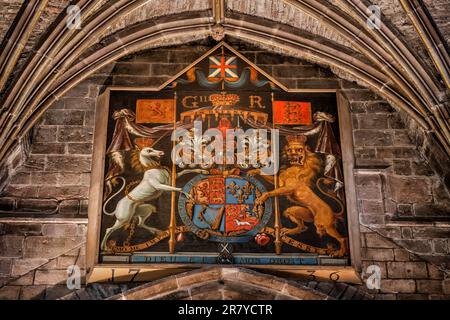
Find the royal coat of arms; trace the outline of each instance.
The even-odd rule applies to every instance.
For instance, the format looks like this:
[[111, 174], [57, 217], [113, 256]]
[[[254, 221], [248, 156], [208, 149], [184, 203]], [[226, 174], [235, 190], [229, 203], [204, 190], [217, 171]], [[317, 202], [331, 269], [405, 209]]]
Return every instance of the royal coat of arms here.
[[336, 119], [335, 97], [328, 95], [297, 95], [284, 92], [269, 78], [263, 75], [252, 65], [244, 61], [230, 48], [222, 46], [198, 63], [186, 69], [184, 73], [159, 92], [151, 93], [135, 93], [124, 107], [114, 101], [124, 101], [119, 91], [110, 97], [113, 105], [109, 122], [106, 175], [104, 180], [100, 242], [100, 259], [104, 262], [153, 263], [201, 263], [320, 265], [328, 263], [347, 265], [349, 252], [345, 214], [346, 210], [341, 158]]

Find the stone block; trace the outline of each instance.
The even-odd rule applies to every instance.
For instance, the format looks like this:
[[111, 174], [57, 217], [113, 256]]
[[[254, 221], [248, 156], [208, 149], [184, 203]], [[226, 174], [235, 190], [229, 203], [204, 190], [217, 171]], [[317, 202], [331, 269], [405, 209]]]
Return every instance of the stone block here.
[[84, 242], [85, 238], [81, 237], [64, 237], [59, 238], [55, 237], [35, 236], [26, 238], [24, 248], [25, 252], [24, 253], [25, 258], [41, 258], [50, 259], [55, 257], [65, 252], [69, 249], [79, 245]]
[[417, 280], [417, 292], [420, 293], [435, 294], [439, 294], [443, 293], [442, 282], [441, 280]]
[[29, 212], [46, 213], [48, 214], [55, 213], [58, 207], [58, 203], [56, 200], [50, 199], [21, 199], [17, 201], [17, 210], [23, 212]]
[[45, 300], [55, 300], [69, 294], [74, 291], [70, 289], [64, 284], [65, 285], [61, 285], [47, 286], [45, 293]]
[[[15, 199], [13, 198], [0, 198], [0, 210], [3, 211], [13, 211], [15, 207]], [[2, 234], [0, 231], [0, 235]]]
[[450, 210], [448, 207], [442, 205], [430, 204], [414, 204], [413, 206], [414, 216], [417, 217], [430, 218], [434, 219], [438, 218], [447, 217], [449, 216]]
[[379, 249], [367, 248], [363, 248], [362, 253], [362, 260], [379, 261], [393, 261], [394, 259], [394, 254], [392, 249]]
[[5, 286], [0, 288], [0, 300], [17, 300], [19, 299], [20, 289], [22, 287], [18, 286]]
[[409, 159], [413, 158], [417, 156], [417, 152], [415, 148], [411, 147], [382, 147], [379, 146], [376, 148], [377, 152], [377, 158], [380, 159], [389, 159], [393, 158], [398, 159]]
[[395, 110], [389, 103], [385, 102], [373, 102], [371, 101], [367, 103], [366, 106], [367, 113], [393, 113], [397, 112]]
[[31, 174], [28, 172], [18, 172], [13, 175], [11, 180], [11, 184], [15, 184], [15, 185], [19, 184], [21, 185], [26, 184], [24, 185], [30, 184], [31, 180]]
[[64, 173], [75, 173], [90, 172], [91, 168], [91, 157], [85, 156], [71, 156], [68, 155], [64, 156], [48, 156], [48, 160], [46, 170], [55, 172]]
[[383, 204], [381, 201], [363, 200], [361, 202], [362, 211], [366, 214], [372, 214], [383, 215], [385, 214], [383, 206]]
[[359, 114], [358, 117], [359, 128], [362, 129], [387, 129], [388, 127], [388, 115], [384, 114]]
[[10, 283], [11, 285], [24, 286], [32, 285], [34, 280], [34, 272], [29, 272], [19, 277], [15, 280]]
[[95, 125], [95, 110], [87, 110], [83, 112], [85, 112], [84, 121], [84, 126], [88, 127], [92, 127], [92, 129]]
[[448, 295], [450, 295], [450, 279], [445, 279], [442, 283], [443, 292]]
[[23, 248], [24, 238], [23, 236], [9, 235], [2, 235], [4, 236], [0, 236], [0, 256], [4, 258], [19, 258], [23, 256]]
[[396, 176], [390, 176], [388, 180], [389, 181], [390, 193], [393, 200], [399, 203], [419, 203], [430, 202], [432, 201], [431, 186], [429, 179], [425, 178], [402, 177]]
[[68, 143], [67, 145], [69, 154], [85, 154], [89, 155], [92, 154], [93, 150], [93, 144], [91, 143]]
[[395, 130], [394, 133], [394, 145], [399, 146], [403, 146], [414, 145], [414, 141], [412, 137], [410, 136], [408, 131], [406, 130]]
[[66, 283], [68, 274], [66, 270], [37, 270], [35, 274], [35, 278], [34, 283], [36, 285], [49, 285], [64, 284]]
[[56, 173], [48, 172], [35, 172], [31, 173], [31, 184], [39, 186], [44, 185], [56, 185], [57, 183], [57, 175]]
[[423, 227], [417, 226], [419, 227], [413, 227], [412, 229], [414, 238], [417, 239], [421, 239], [440, 238], [446, 238], [444, 239], [450, 238], [450, 228], [430, 227]]
[[381, 216], [377, 214], [361, 214], [360, 216], [360, 220], [361, 224], [366, 225], [381, 225], [385, 224], [385, 216]]
[[372, 248], [397, 248], [398, 246], [391, 240], [381, 236], [379, 234], [373, 233], [367, 233], [365, 234], [367, 247]]
[[427, 267], [425, 262], [387, 262], [388, 274], [388, 278], [393, 279], [426, 279], [428, 276]]
[[45, 113], [44, 120], [44, 125], [63, 125], [67, 126], [78, 125], [84, 125], [84, 111], [78, 110], [49, 110]]
[[409, 160], [394, 160], [394, 173], [397, 175], [412, 175], [411, 164]]
[[76, 236], [78, 232], [78, 226], [75, 224], [61, 224], [57, 223], [59, 224], [44, 224], [42, 228], [42, 232], [43, 236], [64, 237], [69, 237]]
[[358, 101], [356, 102], [375, 100], [380, 100], [377, 94], [369, 90], [361, 89], [363, 90], [356, 89], [352, 90], [347, 90], [343, 91], [344, 94], [350, 102], [353, 102]]
[[142, 76], [149, 76], [150, 74], [150, 66], [152, 66], [148, 63], [140, 62], [118, 62], [115, 66], [113, 73], [117, 75], [121, 75]]
[[381, 292], [392, 293], [414, 293], [416, 290], [416, 284], [414, 280], [391, 280], [387, 279], [381, 281]]
[[437, 254], [447, 254], [449, 251], [449, 249], [447, 245], [447, 239], [433, 239], [432, 242], [433, 252]]
[[65, 126], [59, 128], [57, 136], [57, 140], [60, 142], [92, 142], [93, 140], [93, 128], [91, 127], [79, 126]]
[[38, 223], [8, 223], [4, 225], [4, 230], [5, 234], [12, 235], [20, 235], [24, 236], [37, 235], [41, 235], [42, 229], [42, 225]]
[[174, 76], [179, 72], [185, 67], [188, 65], [176, 64], [152, 64], [151, 69], [151, 74], [155, 76], [167, 76], [171, 77]]
[[72, 173], [65, 172], [57, 174], [57, 180], [59, 185], [80, 185], [81, 183], [82, 174], [78, 173]]
[[0, 276], [7, 276], [11, 274], [12, 261], [13, 261], [12, 259], [4, 258], [0, 258]]
[[44, 285], [34, 285], [32, 286], [26, 286], [22, 287], [20, 298], [22, 300], [40, 300], [44, 299], [46, 286]]
[[48, 259], [38, 258], [26, 258], [24, 259], [15, 259], [13, 264], [12, 271], [12, 275], [15, 276], [21, 276], [26, 274], [33, 270], [34, 270], [48, 263]]
[[319, 78], [321, 77], [319, 68], [315, 66], [305, 66], [299, 65], [301, 66], [283, 65], [275, 65], [273, 68], [273, 76], [276, 78], [282, 77], [285, 78]]
[[95, 108], [95, 99], [89, 98], [64, 98], [65, 109], [86, 110], [94, 110]]
[[64, 214], [78, 214], [79, 212], [79, 205], [80, 201], [78, 200], [64, 200], [60, 202], [59, 213]]
[[54, 198], [58, 199], [73, 198], [88, 198], [89, 192], [89, 188], [86, 186], [69, 186], [53, 187], [47, 186], [49, 187], [42, 187], [39, 191], [38, 196], [42, 198]]
[[65, 152], [66, 145], [63, 143], [36, 143], [32, 144], [32, 153], [35, 154], [64, 154]]
[[401, 246], [405, 247], [411, 251], [415, 253], [421, 254], [424, 253], [428, 253], [432, 252], [432, 250], [431, 241], [427, 240], [411, 239], [402, 239], [397, 241]]
[[410, 261], [410, 255], [408, 251], [403, 249], [394, 249], [394, 253], [395, 261]]
[[354, 130], [354, 143], [356, 147], [379, 146], [393, 146], [393, 136], [392, 132], [388, 131], [373, 130], [363, 129]]
[[379, 175], [358, 175], [356, 178], [356, 182], [357, 188], [356, 186], [357, 195], [359, 199], [376, 200], [382, 200], [381, 188], [382, 184], [381, 179]]
[[183, 274], [176, 276], [179, 287], [186, 287], [194, 284], [200, 282], [216, 280], [220, 278], [220, 270], [218, 269], [213, 269], [206, 271], [197, 273], [189, 274]]
[[168, 62], [168, 60], [169, 50], [163, 49], [159, 49], [161, 50], [152, 50], [144, 54], [140, 54], [133, 57], [133, 61], [141, 62], [160, 63], [164, 63]]
[[436, 266], [431, 264], [427, 264], [429, 279], [433, 279], [440, 280], [444, 279], [444, 272], [441, 270]]
[[57, 126], [43, 126], [41, 125], [36, 128], [34, 133], [33, 140], [34, 143], [45, 143], [56, 142], [57, 134]]

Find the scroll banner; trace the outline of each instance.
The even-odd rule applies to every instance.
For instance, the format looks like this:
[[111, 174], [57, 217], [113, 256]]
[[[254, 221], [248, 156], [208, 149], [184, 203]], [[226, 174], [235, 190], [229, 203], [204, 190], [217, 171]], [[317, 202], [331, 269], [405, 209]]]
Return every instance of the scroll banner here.
[[274, 125], [312, 125], [312, 116], [311, 103], [307, 102], [283, 101], [274, 101], [273, 105], [274, 119]]
[[150, 100], [146, 99], [144, 100], [137, 100], [136, 115], [136, 123], [159, 123], [166, 124], [175, 122], [174, 116], [174, 112], [175, 104], [174, 99], [154, 99]]

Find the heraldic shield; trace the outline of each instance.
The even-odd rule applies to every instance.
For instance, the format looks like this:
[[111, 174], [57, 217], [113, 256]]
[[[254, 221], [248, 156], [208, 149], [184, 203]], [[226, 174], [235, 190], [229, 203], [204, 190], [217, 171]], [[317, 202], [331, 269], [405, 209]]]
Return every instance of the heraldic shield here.
[[262, 184], [254, 178], [246, 175], [238, 176], [239, 175], [224, 176], [218, 175], [210, 176], [198, 175], [186, 184], [183, 190], [188, 196], [180, 196], [178, 204], [179, 213], [183, 223], [200, 238], [215, 242], [247, 242], [263, 228], [269, 222], [272, 212], [272, 203], [270, 199], [260, 205], [255, 204], [255, 200], [267, 190]]

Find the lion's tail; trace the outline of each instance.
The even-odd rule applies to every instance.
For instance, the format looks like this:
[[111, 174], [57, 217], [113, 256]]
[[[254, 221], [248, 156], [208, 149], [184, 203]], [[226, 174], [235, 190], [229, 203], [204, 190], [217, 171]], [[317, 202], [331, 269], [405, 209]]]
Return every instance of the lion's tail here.
[[321, 182], [325, 180], [325, 178], [320, 178], [319, 180], [318, 178], [316, 185], [320, 192], [327, 196], [331, 198], [339, 204], [340, 208], [339, 212], [335, 212], [335, 214], [336, 218], [342, 221], [344, 220], [344, 214], [345, 206], [341, 199], [340, 199], [332, 193], [324, 191], [321, 186], [320, 187]]
[[110, 216], [114, 215], [115, 214], [114, 210], [113, 212], [107, 212], [106, 207], [111, 200], [124, 190], [126, 183], [126, 179], [120, 176], [116, 178], [123, 181], [123, 183], [120, 189], [110, 197], [107, 199], [103, 205], [103, 213]]

